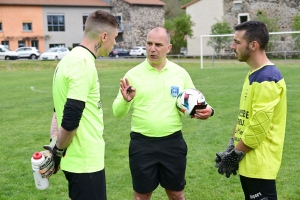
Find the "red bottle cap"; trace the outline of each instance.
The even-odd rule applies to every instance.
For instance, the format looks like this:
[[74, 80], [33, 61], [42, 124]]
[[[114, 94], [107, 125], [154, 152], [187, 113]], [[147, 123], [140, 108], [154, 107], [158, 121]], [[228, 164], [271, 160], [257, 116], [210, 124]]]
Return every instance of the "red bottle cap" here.
[[42, 153], [40, 152], [35, 152], [32, 157], [33, 157], [33, 159], [37, 160], [42, 158]]

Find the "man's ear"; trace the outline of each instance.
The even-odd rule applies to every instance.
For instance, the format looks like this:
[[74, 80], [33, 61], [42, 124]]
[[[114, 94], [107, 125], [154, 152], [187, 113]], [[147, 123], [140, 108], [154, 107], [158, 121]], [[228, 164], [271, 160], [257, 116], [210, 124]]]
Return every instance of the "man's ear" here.
[[169, 44], [168, 49], [168, 54], [170, 52], [172, 48], [172, 44]]
[[256, 42], [258, 41], [254, 41], [249, 44], [249, 48], [253, 51], [254, 51], [259, 48], [259, 44]]
[[101, 35], [101, 40], [104, 41], [107, 39], [107, 32], [103, 32]]

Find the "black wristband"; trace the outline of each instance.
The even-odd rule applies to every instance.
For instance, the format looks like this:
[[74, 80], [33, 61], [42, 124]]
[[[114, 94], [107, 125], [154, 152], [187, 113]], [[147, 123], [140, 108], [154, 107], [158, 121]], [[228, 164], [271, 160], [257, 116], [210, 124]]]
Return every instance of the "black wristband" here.
[[210, 116], [213, 116], [214, 114], [214, 109], [211, 107], [212, 112]]
[[132, 101], [133, 99], [133, 98], [130, 100], [125, 102], [129, 102], [128, 103]]

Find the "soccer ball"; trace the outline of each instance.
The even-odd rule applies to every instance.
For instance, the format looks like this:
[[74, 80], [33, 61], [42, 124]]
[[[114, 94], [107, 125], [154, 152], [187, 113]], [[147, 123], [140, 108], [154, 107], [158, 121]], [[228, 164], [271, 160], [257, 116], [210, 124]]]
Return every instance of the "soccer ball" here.
[[182, 92], [178, 94], [176, 102], [176, 107], [181, 115], [189, 117], [193, 117], [195, 113], [195, 109], [202, 109], [206, 107], [207, 104], [204, 96], [199, 90], [191, 88], [190, 89], [186, 89], [182, 91]]

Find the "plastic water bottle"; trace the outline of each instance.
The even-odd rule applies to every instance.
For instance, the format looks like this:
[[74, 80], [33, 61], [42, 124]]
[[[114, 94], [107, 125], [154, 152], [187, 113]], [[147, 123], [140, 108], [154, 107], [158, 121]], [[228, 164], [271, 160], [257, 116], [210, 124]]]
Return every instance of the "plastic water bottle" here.
[[31, 160], [32, 166], [32, 170], [34, 177], [35, 185], [37, 189], [42, 190], [46, 189], [49, 185], [49, 179], [47, 178], [43, 178], [40, 173], [39, 170], [39, 164], [41, 164], [45, 159], [44, 155], [40, 152], [35, 152], [32, 157]]

